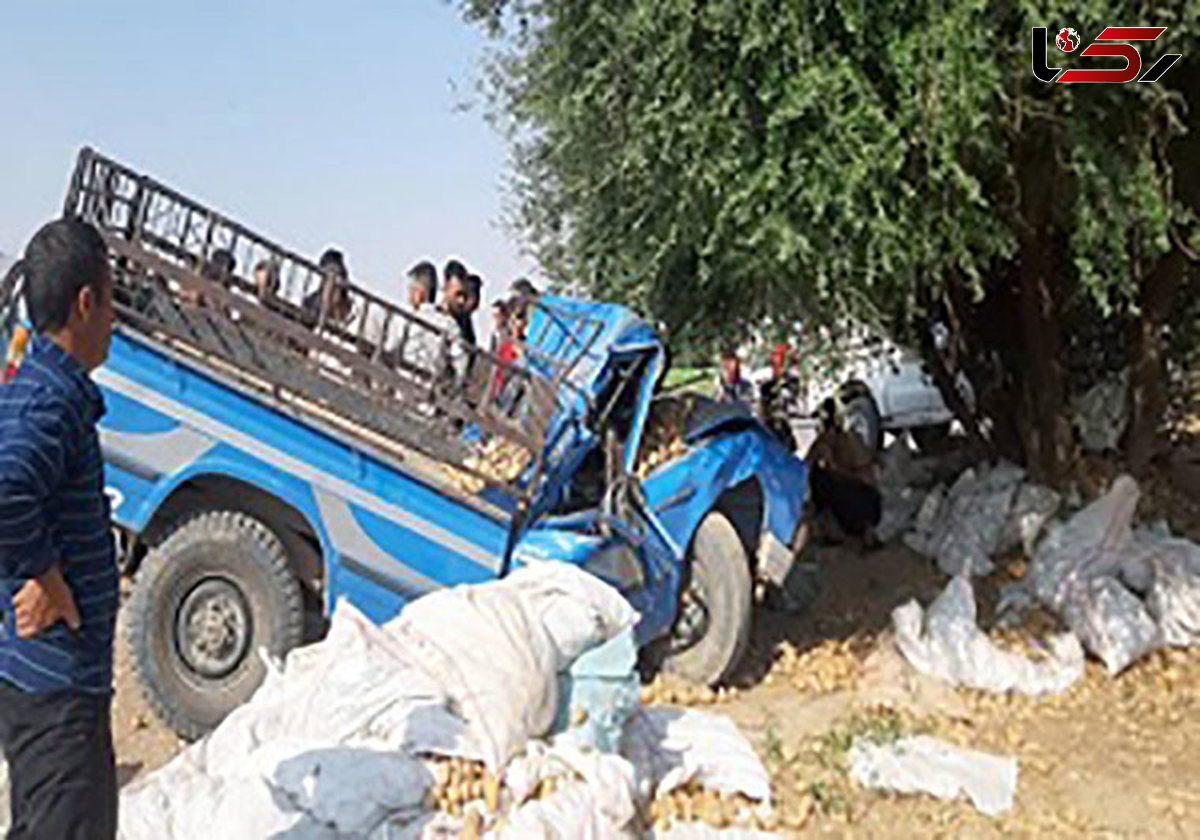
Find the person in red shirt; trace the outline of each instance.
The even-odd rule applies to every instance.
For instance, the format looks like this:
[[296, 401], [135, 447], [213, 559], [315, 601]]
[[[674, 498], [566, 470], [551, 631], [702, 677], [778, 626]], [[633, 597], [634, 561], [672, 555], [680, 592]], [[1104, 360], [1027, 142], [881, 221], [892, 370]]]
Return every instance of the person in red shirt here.
[[513, 366], [520, 360], [522, 353], [522, 346], [526, 338], [528, 322], [528, 300], [520, 295], [516, 295], [506, 302], [501, 301], [497, 305], [499, 309], [497, 325], [500, 330], [496, 353], [499, 364], [493, 388], [493, 398], [499, 398], [508, 379]]

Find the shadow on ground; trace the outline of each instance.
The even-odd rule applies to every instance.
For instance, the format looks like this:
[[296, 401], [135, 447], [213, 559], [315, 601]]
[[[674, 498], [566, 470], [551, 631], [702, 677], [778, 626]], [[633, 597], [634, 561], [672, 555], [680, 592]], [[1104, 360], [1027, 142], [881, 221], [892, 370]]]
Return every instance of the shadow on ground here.
[[855, 651], [864, 654], [873, 647], [880, 634], [890, 629], [892, 609], [913, 598], [928, 604], [940, 591], [946, 581], [931, 562], [899, 544], [892, 544], [873, 552], [861, 553], [842, 547], [818, 547], [809, 553], [821, 568], [821, 592], [807, 611], [797, 615], [766, 609], [757, 609], [753, 636], [743, 666], [729, 683], [741, 689], [753, 688], [762, 681], [785, 642], [801, 654], [829, 640], [849, 641]]

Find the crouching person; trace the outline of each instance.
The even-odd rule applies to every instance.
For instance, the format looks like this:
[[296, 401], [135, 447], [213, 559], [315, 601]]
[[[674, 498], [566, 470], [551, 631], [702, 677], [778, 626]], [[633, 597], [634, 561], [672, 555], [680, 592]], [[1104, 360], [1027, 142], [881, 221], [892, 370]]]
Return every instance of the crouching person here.
[[59, 220], [46, 225], [31, 240], [24, 256], [25, 298], [36, 336], [12, 382], [0, 389], [0, 747], [9, 765], [11, 812], [10, 840], [112, 840], [116, 834], [117, 790], [110, 720], [113, 633], [119, 603], [117, 570], [96, 423], [105, 410], [101, 394], [89, 374], [107, 358], [113, 318], [112, 284], [105, 244], [95, 229], [79, 220]]
[[871, 452], [856, 434], [844, 428], [836, 403], [832, 398], [823, 402], [819, 411], [819, 432], [806, 457], [809, 471], [810, 505], [819, 525], [832, 519], [844, 534], [861, 539], [865, 547], [873, 549], [878, 543], [874, 532], [881, 519], [882, 499], [878, 488], [874, 458]]

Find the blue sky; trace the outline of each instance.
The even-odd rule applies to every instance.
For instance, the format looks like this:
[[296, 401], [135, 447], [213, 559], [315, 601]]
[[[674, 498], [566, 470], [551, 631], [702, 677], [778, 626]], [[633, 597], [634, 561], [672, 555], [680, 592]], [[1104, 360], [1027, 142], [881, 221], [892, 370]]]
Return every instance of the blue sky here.
[[[280, 242], [315, 257], [328, 244], [343, 248], [355, 279], [382, 291], [398, 294], [404, 270], [418, 259], [460, 257], [497, 291], [533, 267], [499, 226], [507, 158], [505, 142], [485, 121], [474, 89], [486, 40], [442, 0], [253, 1], [3, 0], [0, 17], [0, 252], [17, 253], [35, 229], [59, 211], [77, 148], [85, 144], [150, 174]], [[455, 107], [473, 99], [476, 105], [465, 113]]]

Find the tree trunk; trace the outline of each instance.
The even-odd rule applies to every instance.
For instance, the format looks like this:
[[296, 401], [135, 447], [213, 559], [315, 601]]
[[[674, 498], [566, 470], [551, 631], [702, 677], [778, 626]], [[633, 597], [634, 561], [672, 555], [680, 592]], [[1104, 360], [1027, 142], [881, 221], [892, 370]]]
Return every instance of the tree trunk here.
[[1023, 245], [1018, 279], [1021, 309], [1021, 336], [1027, 363], [1019, 373], [1021, 412], [1024, 424], [1021, 430], [1028, 468], [1036, 479], [1057, 486], [1065, 478], [1071, 450], [1071, 431], [1066, 415], [1066, 380], [1061, 356], [1062, 346], [1057, 307], [1051, 286], [1053, 276], [1066, 268], [1055, 257], [1057, 249], [1048, 236], [1033, 236]]
[[1141, 291], [1141, 314], [1132, 325], [1130, 393], [1130, 420], [1126, 440], [1127, 457], [1132, 472], [1140, 472], [1149, 464], [1154, 454], [1157, 437], [1167, 406], [1166, 327], [1188, 268], [1184, 254], [1177, 248], [1159, 260], [1144, 282]]
[[[996, 453], [983, 436], [980, 421], [981, 413], [976, 392], [976, 405], [969, 405], [958, 389], [958, 378], [960, 373], [970, 378], [962, 359], [969, 353], [969, 337], [963, 334], [965, 326], [959, 314], [954, 293], [962, 287], [957, 278], [952, 277], [947, 280], [947, 290], [943, 297], [943, 303], [949, 323], [945, 325], [949, 331], [949, 345], [952, 349], [953, 361], [948, 362], [946, 354], [937, 347], [929, 324], [920, 330], [919, 347], [923, 360], [946, 406], [961, 423], [972, 448], [981, 454], [995, 457]], [[932, 312], [934, 308], [928, 299], [924, 302], [926, 312]], [[929, 289], [923, 283], [922, 289]]]

